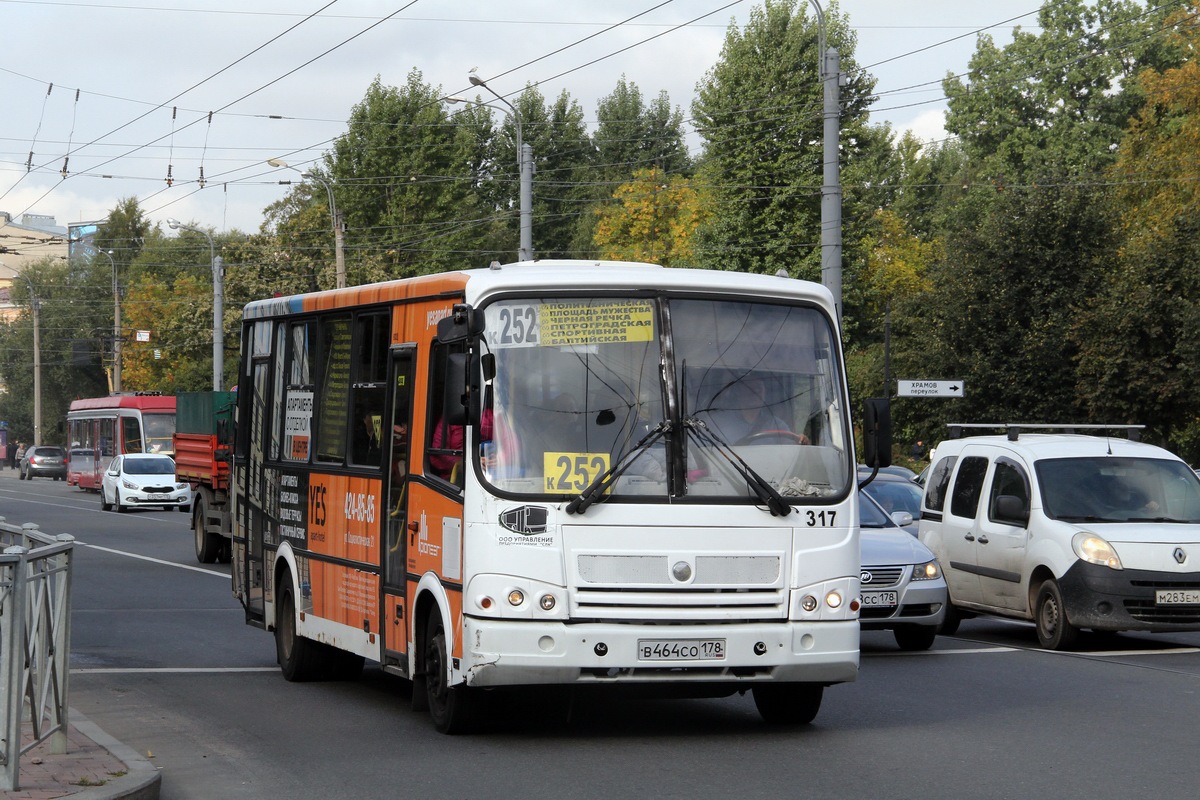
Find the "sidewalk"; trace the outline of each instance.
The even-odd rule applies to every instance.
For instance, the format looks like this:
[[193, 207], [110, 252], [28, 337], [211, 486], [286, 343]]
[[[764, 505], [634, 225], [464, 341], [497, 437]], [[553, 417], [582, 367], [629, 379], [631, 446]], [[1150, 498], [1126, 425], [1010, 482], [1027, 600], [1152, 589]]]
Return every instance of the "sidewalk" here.
[[46, 741], [21, 756], [18, 777], [18, 789], [3, 795], [8, 800], [49, 800], [68, 796], [74, 800], [109, 800], [117, 798], [133, 798], [137, 800], [158, 800], [162, 775], [151, 762], [130, 748], [114, 739], [73, 709], [68, 709], [69, 720], [67, 753], [59, 755], [51, 753], [50, 741]]
[[[112, 800], [116, 798], [133, 798], [137, 800], [158, 800], [162, 775], [152, 763], [132, 749], [111, 737], [75, 709], [69, 708], [69, 716], [67, 754], [52, 754], [50, 741], [43, 742], [20, 757], [17, 790], [2, 794], [3, 800], [50, 800], [69, 796], [73, 800]], [[18, 479], [18, 470], [0, 469], [0, 479]], [[25, 745], [33, 739], [27, 724], [22, 730]]]

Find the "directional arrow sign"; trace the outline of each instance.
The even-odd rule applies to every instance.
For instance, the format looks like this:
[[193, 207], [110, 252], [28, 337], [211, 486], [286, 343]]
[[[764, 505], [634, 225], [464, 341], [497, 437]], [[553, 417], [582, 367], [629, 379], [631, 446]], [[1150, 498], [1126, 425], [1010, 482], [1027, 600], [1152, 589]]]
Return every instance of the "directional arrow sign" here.
[[950, 380], [930, 381], [910, 380], [898, 380], [898, 396], [905, 397], [964, 397], [963, 381]]

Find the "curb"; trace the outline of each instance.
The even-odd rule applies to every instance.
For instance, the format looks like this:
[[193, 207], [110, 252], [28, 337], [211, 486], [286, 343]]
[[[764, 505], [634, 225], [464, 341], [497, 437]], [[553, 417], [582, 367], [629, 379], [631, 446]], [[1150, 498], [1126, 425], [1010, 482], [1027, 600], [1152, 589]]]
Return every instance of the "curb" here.
[[78, 732], [106, 750], [125, 765], [127, 769], [126, 775], [107, 781], [104, 786], [85, 788], [67, 795], [72, 800], [111, 800], [115, 798], [131, 798], [135, 800], [159, 800], [162, 773], [150, 761], [128, 746], [116, 740], [73, 708], [68, 709], [70, 723]]

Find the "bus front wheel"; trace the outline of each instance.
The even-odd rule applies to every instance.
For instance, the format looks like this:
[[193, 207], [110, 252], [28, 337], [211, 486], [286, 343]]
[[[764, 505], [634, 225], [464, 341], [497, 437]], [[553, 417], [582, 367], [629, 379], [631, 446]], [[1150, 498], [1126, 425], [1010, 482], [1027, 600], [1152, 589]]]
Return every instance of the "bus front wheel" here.
[[813, 683], [766, 683], [756, 685], [751, 689], [756, 707], [764, 721], [771, 724], [790, 725], [798, 725], [810, 723], [817, 716], [823, 697], [824, 685]]
[[458, 734], [470, 732], [473, 721], [474, 705], [477, 701], [472, 690], [464, 685], [450, 685], [449, 654], [447, 639], [439, 610], [435, 607], [431, 611], [426, 629], [424, 652], [424, 684], [426, 695], [426, 702], [436, 729], [443, 734]]

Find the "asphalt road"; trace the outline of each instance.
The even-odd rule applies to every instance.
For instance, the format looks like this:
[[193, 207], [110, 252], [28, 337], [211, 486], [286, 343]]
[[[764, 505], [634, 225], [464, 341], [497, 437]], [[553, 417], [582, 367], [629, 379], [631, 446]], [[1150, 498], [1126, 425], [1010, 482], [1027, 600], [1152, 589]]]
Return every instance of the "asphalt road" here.
[[901, 654], [887, 632], [864, 634], [860, 680], [828, 689], [817, 722], [802, 729], [776, 729], [761, 723], [749, 696], [715, 700], [654, 700], [606, 693], [568, 699], [552, 693], [525, 693], [497, 702], [489, 729], [469, 737], [441, 737], [425, 715], [410, 711], [408, 684], [369, 667], [357, 683], [287, 684], [278, 673], [271, 635], [245, 625], [224, 570], [195, 563], [187, 515], [171, 512], [103, 513], [97, 497], [51, 481], [20, 482], [0, 472], [0, 514], [10, 522], [37, 522], [46, 533], [70, 532], [79, 540], [73, 582], [70, 703], [108, 733], [147, 756], [163, 770], [161, 798], [380, 798], [416, 794], [427, 797], [682, 798], [773, 797], [950, 798], [1193, 798], [1200, 780], [1196, 725], [1200, 686], [1200, 634], [1086, 636], [1083, 651], [1067, 654], [1042, 652], [1029, 625], [995, 620], [967, 620], [956, 637], [941, 637], [929, 653]]

